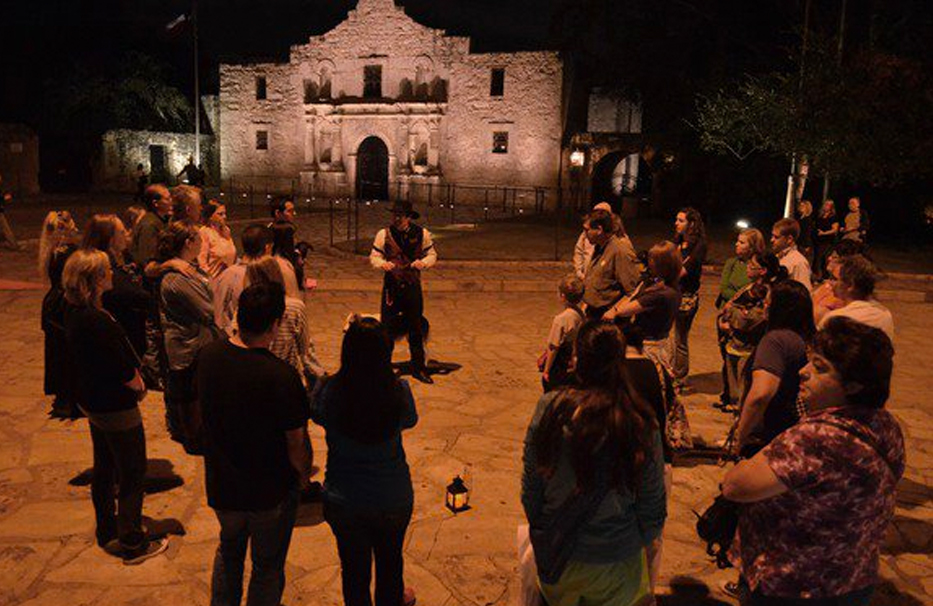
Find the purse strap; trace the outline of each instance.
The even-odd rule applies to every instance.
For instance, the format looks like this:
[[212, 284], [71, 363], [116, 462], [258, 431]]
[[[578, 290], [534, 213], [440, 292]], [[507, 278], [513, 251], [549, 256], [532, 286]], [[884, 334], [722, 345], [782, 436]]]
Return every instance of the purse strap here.
[[865, 424], [854, 419], [849, 419], [852, 423], [852, 425], [826, 418], [818, 418], [808, 420], [812, 423], [817, 423], [831, 426], [841, 430], [851, 435], [871, 448], [886, 465], [896, 479], [898, 475], [892, 463], [883, 455], [879, 445], [866, 429]]

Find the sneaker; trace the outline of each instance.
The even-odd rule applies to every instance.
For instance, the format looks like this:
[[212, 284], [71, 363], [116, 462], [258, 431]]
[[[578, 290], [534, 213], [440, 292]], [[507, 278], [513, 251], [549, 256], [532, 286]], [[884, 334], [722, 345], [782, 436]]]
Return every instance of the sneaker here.
[[167, 538], [162, 538], [149, 541], [145, 548], [132, 552], [124, 552], [123, 561], [124, 565], [138, 565], [166, 551], [169, 543]]
[[728, 581], [722, 583], [720, 587], [724, 593], [730, 596], [739, 599], [741, 591], [739, 583], [736, 581]]

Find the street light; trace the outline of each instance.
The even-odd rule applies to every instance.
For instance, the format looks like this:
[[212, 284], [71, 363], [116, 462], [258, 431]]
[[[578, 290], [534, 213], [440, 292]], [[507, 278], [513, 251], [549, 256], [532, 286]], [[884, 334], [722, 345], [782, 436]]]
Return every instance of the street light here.
[[575, 168], [580, 168], [584, 166], [586, 157], [584, 150], [580, 149], [575, 149], [570, 155], [570, 161], [571, 165]]

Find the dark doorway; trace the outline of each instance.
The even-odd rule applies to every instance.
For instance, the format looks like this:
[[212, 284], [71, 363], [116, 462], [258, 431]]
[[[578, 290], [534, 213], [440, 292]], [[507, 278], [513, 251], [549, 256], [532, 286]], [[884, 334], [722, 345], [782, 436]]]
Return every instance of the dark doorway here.
[[166, 172], [165, 153], [165, 147], [160, 145], [149, 145], [150, 180], [154, 183], [166, 182], [168, 176]]
[[362, 142], [357, 153], [357, 168], [356, 189], [358, 198], [368, 200], [388, 200], [388, 148], [382, 140], [372, 135]]
[[604, 157], [595, 165], [592, 175], [592, 184], [591, 188], [592, 194], [591, 206], [601, 202], [608, 202], [612, 207], [614, 212], [621, 212], [622, 196], [613, 178], [615, 172], [620, 163], [625, 160], [625, 155], [619, 152], [611, 152]]

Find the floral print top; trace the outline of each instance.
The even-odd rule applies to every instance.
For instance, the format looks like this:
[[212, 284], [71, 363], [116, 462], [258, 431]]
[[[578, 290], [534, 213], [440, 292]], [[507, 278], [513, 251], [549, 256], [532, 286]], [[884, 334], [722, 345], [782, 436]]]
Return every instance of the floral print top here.
[[858, 410], [847, 407], [828, 409], [809, 415], [777, 437], [762, 451], [774, 473], [790, 489], [781, 495], [743, 506], [740, 517], [742, 571], [752, 589], [766, 596], [804, 598], [834, 597], [877, 583], [879, 552], [887, 527], [894, 515], [896, 485], [905, 469], [904, 439], [897, 421], [885, 410]]

